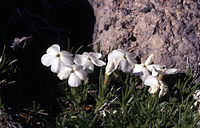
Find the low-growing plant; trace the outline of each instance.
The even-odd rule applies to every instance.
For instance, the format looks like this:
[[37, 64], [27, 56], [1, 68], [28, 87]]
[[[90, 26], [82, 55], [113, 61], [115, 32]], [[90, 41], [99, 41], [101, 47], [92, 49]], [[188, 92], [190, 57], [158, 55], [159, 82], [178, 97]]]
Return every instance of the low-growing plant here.
[[[199, 84], [194, 82], [199, 75], [194, 75], [191, 71], [187, 73], [184, 79], [179, 78], [175, 81], [176, 85], [166, 85], [167, 82], [164, 77], [166, 75], [178, 76], [176, 69], [167, 69], [166, 67], [156, 64], [152, 64], [154, 56], [152, 53], [143, 64], [137, 64], [134, 55], [121, 49], [111, 51], [108, 56], [108, 60], [107, 64], [99, 58], [101, 58], [102, 54], [93, 52], [74, 55], [65, 51], [60, 51], [60, 47], [58, 45], [54, 45], [47, 49], [47, 54], [44, 55], [41, 60], [45, 66], [51, 66], [52, 72], [59, 74], [57, 75], [62, 81], [58, 86], [58, 92], [63, 95], [59, 98], [59, 102], [62, 108], [62, 112], [57, 116], [56, 125], [55, 127], [59, 128], [74, 127], [78, 128], [99, 127], [114, 127], [125, 128], [129, 127], [131, 128], [140, 127], [144, 128], [155, 127], [159, 128], [162, 127], [179, 127], [184, 128], [193, 127], [197, 127], [199, 123], [199, 114], [196, 107], [197, 105], [192, 104], [199, 104], [193, 100], [193, 95], [198, 88]], [[94, 68], [95, 64], [99, 68]]]
[[5, 87], [3, 86], [8, 86], [15, 83], [15, 74], [17, 69], [15, 65], [13, 64], [18, 60], [12, 60], [8, 59], [5, 53], [5, 47], [4, 49], [0, 56], [0, 88]]

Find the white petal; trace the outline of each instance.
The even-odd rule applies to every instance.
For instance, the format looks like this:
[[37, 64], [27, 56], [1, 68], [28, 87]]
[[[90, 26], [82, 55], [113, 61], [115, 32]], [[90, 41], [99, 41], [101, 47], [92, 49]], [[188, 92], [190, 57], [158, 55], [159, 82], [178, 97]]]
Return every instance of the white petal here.
[[68, 65], [69, 66], [73, 65], [73, 60], [72, 62], [73, 58], [70, 56], [61, 55], [60, 58], [61, 62], [62, 60], [63, 65]]
[[156, 85], [152, 85], [152, 87], [151, 85], [148, 91], [149, 93], [154, 94], [158, 92], [159, 88], [160, 87]]
[[60, 51], [60, 54], [63, 56], [73, 56], [73, 54], [67, 51]]
[[168, 87], [166, 86], [160, 86], [159, 99], [162, 95], [163, 96], [167, 93]]
[[176, 70], [178, 69], [171, 68], [173, 69], [167, 69], [165, 72], [165, 74], [173, 74], [178, 71]]
[[132, 65], [137, 63], [135, 59], [135, 58], [134, 54], [127, 52], [126, 53], [126, 57], [129, 64]]
[[159, 73], [160, 72], [156, 72], [158, 71], [153, 67], [152, 72], [152, 76], [153, 76], [157, 77]]
[[[91, 59], [90, 61], [89, 59], [85, 57], [86, 58], [82, 58], [82, 59], [78, 61], [73, 61], [78, 65], [84, 66], [83, 67], [85, 70], [86, 68], [92, 71], [94, 70], [94, 66], [92, 62], [91, 63]], [[79, 62], [79, 63], [78, 64], [78, 62]]]
[[55, 58], [55, 56], [47, 54], [44, 54], [41, 58], [41, 62], [43, 65], [48, 67], [49, 66], [53, 63], [53, 61]]
[[88, 54], [94, 58], [97, 58], [98, 59], [102, 57], [102, 54], [101, 53], [97, 53], [91, 52]]
[[125, 55], [125, 53], [126, 51], [121, 49], [117, 49], [117, 51], [118, 51]]
[[76, 87], [80, 85], [81, 83], [81, 82], [80, 78], [73, 73], [71, 73], [71, 75], [69, 77], [68, 82], [69, 86], [74, 87]]
[[87, 75], [85, 71], [79, 70], [80, 71], [75, 71], [74, 74], [80, 78], [82, 80], [86, 80], [86, 75]]
[[157, 78], [152, 76], [148, 76], [144, 82], [145, 85], [150, 86], [155, 85], [159, 85], [159, 82]]
[[144, 64], [147, 66], [151, 64], [153, 62], [154, 56], [155, 55], [151, 54], [150, 55], [146, 60]]
[[149, 75], [150, 77], [150, 74], [148, 70], [146, 69], [148, 68], [143, 68], [142, 73], [144, 74], [140, 76], [141, 80], [144, 82]]
[[164, 67], [160, 65], [154, 64], [150, 64], [152, 65], [148, 65], [147, 68], [148, 70], [152, 72], [153, 68], [155, 68], [157, 70], [161, 71]]
[[100, 67], [104, 65], [106, 65], [106, 63], [104, 61], [96, 59], [91, 59], [92, 63], [99, 67]]
[[88, 68], [88, 69], [93, 71], [94, 70], [94, 66], [92, 62], [91, 63], [91, 59], [90, 61], [87, 56], [83, 55], [76, 55], [74, 59], [75, 64], [80, 65], [84, 67], [84, 69], [87, 68]]
[[94, 64], [90, 61], [89, 60], [89, 65], [85, 68], [90, 70], [85, 70], [89, 73], [90, 73], [94, 71]]
[[106, 69], [105, 73], [106, 75], [110, 75], [113, 71], [117, 69], [118, 65], [115, 61], [115, 59], [111, 60], [113, 61], [108, 61], [107, 66], [106, 64]]
[[135, 66], [132, 73], [138, 73], [143, 71], [144, 66], [141, 64], [135, 64]]
[[74, 65], [76, 64], [72, 65], [73, 70], [76, 71], [84, 70], [82, 66], [78, 65]]
[[72, 70], [70, 67], [64, 66], [62, 68], [61, 66], [59, 73], [57, 75], [60, 79], [61, 80], [67, 79], [71, 73], [71, 69]]
[[124, 60], [121, 60], [119, 64], [120, 68], [123, 72], [130, 72], [131, 68], [131, 66], [126, 59], [122, 59]]
[[76, 54], [74, 58], [74, 63], [78, 65], [83, 65], [85, 61], [89, 60], [87, 58], [87, 56], [83, 55]]
[[56, 55], [59, 51], [60, 53], [60, 46], [57, 44], [55, 44], [51, 46], [47, 49], [46, 53], [47, 51], [47, 54], [52, 54]]
[[89, 57], [91, 55], [87, 52], [84, 52], [82, 55]]
[[122, 59], [124, 58], [124, 53], [120, 52], [122, 51], [117, 50], [113, 50], [112, 52], [108, 54], [108, 61], [112, 61], [110, 60], [115, 59], [115, 61], [119, 61], [118, 62]]
[[198, 90], [200, 89], [196, 90], [194, 94], [193, 93], [193, 98], [196, 100], [200, 99], [200, 90]]
[[194, 104], [194, 108], [195, 107], [198, 105], [198, 101], [197, 100]]
[[60, 59], [56, 57], [53, 61], [52, 65], [51, 66], [51, 71], [55, 73], [58, 73], [59, 72], [60, 64]]

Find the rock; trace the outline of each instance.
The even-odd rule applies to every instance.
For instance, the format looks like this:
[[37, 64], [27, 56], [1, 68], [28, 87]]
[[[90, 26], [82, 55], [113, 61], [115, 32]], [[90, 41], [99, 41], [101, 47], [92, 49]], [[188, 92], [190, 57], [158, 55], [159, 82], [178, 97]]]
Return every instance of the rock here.
[[188, 67], [192, 68], [197, 71], [199, 70], [200, 58], [200, 14], [200, 0], [133, 0], [89, 0], [94, 9], [96, 17], [96, 21], [95, 28], [93, 36], [94, 48], [96, 51], [98, 42], [100, 42], [100, 46], [103, 54], [106, 55], [109, 51], [111, 49], [121, 48], [132, 52], [137, 56], [141, 58], [141, 61], [144, 61], [148, 56], [151, 53], [155, 54], [155, 58], [154, 63], [163, 65], [169, 68], [173, 67], [177, 68], [181, 72], [185, 72]]

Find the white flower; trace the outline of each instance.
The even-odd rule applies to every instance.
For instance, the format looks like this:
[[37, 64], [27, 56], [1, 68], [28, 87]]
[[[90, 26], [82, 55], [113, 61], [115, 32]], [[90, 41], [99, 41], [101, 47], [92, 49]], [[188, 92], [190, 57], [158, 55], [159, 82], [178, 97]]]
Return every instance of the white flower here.
[[[141, 76], [140, 75], [142, 81], [146, 81], [145, 80], [150, 74], [149, 70], [152, 70], [152, 66], [150, 65], [153, 61], [154, 56], [155, 55], [151, 54], [144, 63], [139, 64], [135, 64], [135, 68], [134, 66], [132, 73], [137, 73], [135, 74], [142, 73]], [[156, 66], [157, 68], [157, 65], [153, 65]]]
[[69, 86], [74, 87], [76, 87], [80, 85], [82, 80], [86, 80], [86, 75], [87, 75], [85, 71], [84, 71], [82, 66], [78, 65], [74, 65], [70, 66], [63, 66], [61, 67], [59, 72], [57, 76], [61, 79], [59, 80], [63, 80], [68, 78], [68, 82]]
[[173, 73], [177, 72], [177, 69], [171, 68], [173, 69], [167, 69], [160, 65], [156, 64], [150, 64], [153, 62], [154, 56], [155, 55], [151, 54], [144, 63], [139, 64], [135, 64], [135, 67], [133, 68], [133, 72], [131, 73], [140, 74], [140, 76], [143, 82], [144, 82], [146, 78], [150, 75], [154, 76], [158, 76], [159, 74], [164, 75], [175, 74]]
[[55, 73], [58, 73], [59, 72], [59, 68], [63, 65], [66, 65], [71, 66], [73, 64], [72, 57], [74, 55], [66, 51], [60, 51], [60, 46], [57, 44], [55, 44], [51, 46], [47, 49], [46, 54], [45, 54], [41, 57], [41, 61], [43, 65], [48, 67], [51, 66], [51, 71]]
[[157, 75], [161, 72], [163, 72], [164, 67], [160, 65], [154, 64], [149, 65], [147, 66], [148, 72], [149, 70], [152, 74], [150, 75], [155, 76], [159, 76]]
[[106, 73], [104, 74], [110, 75], [113, 71], [117, 69], [118, 65], [122, 71], [125, 72], [130, 72], [131, 70], [132, 64], [133, 66], [136, 62], [135, 58], [133, 54], [126, 51], [124, 51], [121, 49], [116, 49], [118, 50], [113, 50], [112, 52], [108, 54], [108, 63], [106, 67]]
[[167, 91], [168, 87], [167, 86], [163, 81], [159, 80], [158, 79], [157, 77], [153, 76], [151, 76], [151, 75], [147, 77], [144, 83], [145, 85], [150, 86], [149, 91], [149, 93], [154, 94], [158, 92], [160, 88], [159, 97], [160, 97], [165, 95]]
[[177, 72], [177, 69], [173, 68], [171, 69], [167, 69], [163, 67], [158, 67], [157, 65], [157, 67], [153, 65], [149, 65], [152, 66], [151, 71], [152, 72], [152, 76], [158, 76], [158, 74], [164, 75], [168, 75], [173, 74]]
[[104, 66], [102, 65], [106, 65], [106, 63], [104, 61], [100, 60], [99, 60], [102, 56], [102, 54], [101, 53], [97, 53], [89, 52], [90, 53], [84, 52], [82, 55], [76, 54], [74, 59], [74, 63], [78, 65], [80, 65], [84, 67], [84, 70], [85, 68], [87, 72], [93, 72], [94, 70], [94, 65], [98, 66], [99, 67]]

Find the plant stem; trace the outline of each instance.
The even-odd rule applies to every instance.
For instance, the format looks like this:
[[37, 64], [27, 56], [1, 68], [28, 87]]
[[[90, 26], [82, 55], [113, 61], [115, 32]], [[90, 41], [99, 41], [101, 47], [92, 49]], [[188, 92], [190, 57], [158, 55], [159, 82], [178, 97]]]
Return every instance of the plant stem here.
[[162, 80], [163, 79], [163, 75], [161, 74], [159, 74], [158, 77], [159, 80]]
[[71, 90], [72, 95], [75, 97], [76, 97], [77, 91], [76, 93], [76, 88], [72, 87]]
[[107, 84], [109, 79], [109, 75], [105, 75], [104, 84], [103, 83], [103, 88], [105, 88]]

